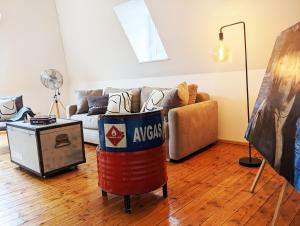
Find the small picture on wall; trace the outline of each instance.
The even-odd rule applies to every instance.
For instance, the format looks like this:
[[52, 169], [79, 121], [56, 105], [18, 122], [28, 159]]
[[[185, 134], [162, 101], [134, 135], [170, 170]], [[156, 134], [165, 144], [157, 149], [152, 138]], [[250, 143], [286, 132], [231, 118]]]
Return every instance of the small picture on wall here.
[[276, 41], [271, 58], [262, 83], [246, 133], [246, 138], [264, 157], [279, 174], [283, 176], [300, 192], [300, 22], [295, 25], [282, 32]]

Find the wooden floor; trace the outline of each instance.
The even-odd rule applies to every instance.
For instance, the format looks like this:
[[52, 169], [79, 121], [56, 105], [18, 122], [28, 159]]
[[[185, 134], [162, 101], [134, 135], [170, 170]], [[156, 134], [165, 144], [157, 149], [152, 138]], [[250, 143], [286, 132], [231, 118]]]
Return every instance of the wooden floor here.
[[[282, 181], [268, 165], [254, 194], [249, 193], [249, 188], [257, 170], [242, 167], [236, 162], [240, 157], [246, 155], [246, 147], [232, 144], [219, 143], [200, 153], [180, 163], [168, 163], [168, 181], [169, 195], [168, 199], [163, 199], [161, 189], [148, 194], [134, 197], [132, 203], [133, 213], [129, 215], [123, 212], [123, 199], [117, 196], [109, 195], [108, 199], [102, 198], [97, 187], [97, 175], [95, 147], [86, 145], [87, 164], [83, 164], [76, 170], [69, 172], [44, 180], [27, 173], [10, 162], [5, 136], [0, 136], [0, 225], [37, 225], [41, 224], [50, 225], [141, 225], [245, 225], [269, 225], [272, 217]], [[300, 195], [289, 186], [288, 192], [285, 198], [278, 225], [300, 225]]]

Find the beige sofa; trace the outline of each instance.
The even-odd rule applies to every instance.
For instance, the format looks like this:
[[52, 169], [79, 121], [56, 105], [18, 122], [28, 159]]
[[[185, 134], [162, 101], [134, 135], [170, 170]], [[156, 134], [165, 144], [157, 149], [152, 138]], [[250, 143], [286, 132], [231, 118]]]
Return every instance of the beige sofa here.
[[[166, 143], [170, 160], [179, 160], [217, 141], [218, 131], [218, 106], [216, 101], [210, 100], [209, 94], [203, 93], [198, 93], [197, 96], [196, 103], [172, 109], [168, 112], [168, 120], [165, 124]], [[87, 116], [87, 114], [76, 114], [77, 106], [75, 105], [69, 105], [67, 108], [67, 116], [72, 119], [77, 120], [81, 120], [83, 123], [84, 141], [88, 143], [99, 144], [98, 125], [98, 121], [101, 116], [97, 115]]]

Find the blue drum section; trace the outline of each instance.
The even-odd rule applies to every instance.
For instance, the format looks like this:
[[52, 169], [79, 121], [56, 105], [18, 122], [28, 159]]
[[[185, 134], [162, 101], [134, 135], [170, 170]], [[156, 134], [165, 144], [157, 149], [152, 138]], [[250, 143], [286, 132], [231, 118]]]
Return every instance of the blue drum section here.
[[164, 139], [163, 118], [162, 111], [155, 111], [153, 112], [141, 113], [126, 115], [104, 115], [99, 122], [99, 126], [100, 146], [101, 150], [111, 152], [126, 152], [141, 151], [157, 147], [164, 143]]

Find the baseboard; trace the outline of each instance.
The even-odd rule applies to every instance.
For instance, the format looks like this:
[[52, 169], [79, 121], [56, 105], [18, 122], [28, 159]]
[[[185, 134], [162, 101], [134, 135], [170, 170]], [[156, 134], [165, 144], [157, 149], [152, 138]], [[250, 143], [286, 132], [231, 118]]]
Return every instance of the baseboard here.
[[223, 139], [218, 139], [218, 142], [227, 143], [231, 144], [240, 145], [248, 146], [248, 142], [245, 141], [245, 142], [240, 141], [236, 141]]

